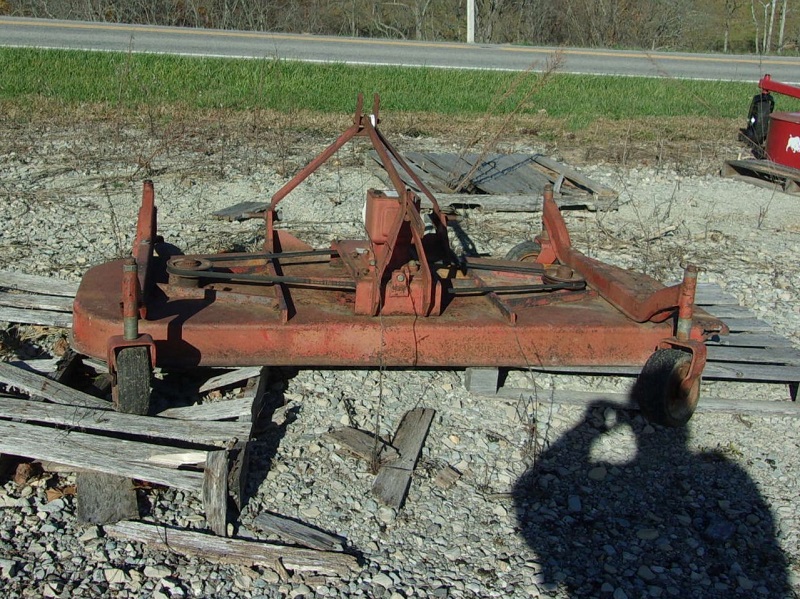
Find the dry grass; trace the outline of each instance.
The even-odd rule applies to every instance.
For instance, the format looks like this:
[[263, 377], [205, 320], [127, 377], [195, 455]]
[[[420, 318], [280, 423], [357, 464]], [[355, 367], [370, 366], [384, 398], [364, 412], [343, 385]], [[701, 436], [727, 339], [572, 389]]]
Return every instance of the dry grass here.
[[[693, 117], [643, 118], [620, 121], [599, 118], [581, 130], [572, 129], [567, 121], [543, 114], [519, 114], [510, 125], [504, 115], [487, 116], [483, 119], [486, 131], [504, 130], [499, 148], [526, 146], [543, 147], [572, 164], [608, 163], [634, 167], [668, 165], [687, 168], [716, 169], [724, 158], [735, 157], [740, 148], [735, 138], [741, 124], [738, 120]], [[253, 142], [270, 145], [290, 143], [292, 138], [317, 138], [327, 140], [343, 131], [352, 122], [349, 114], [335, 115], [298, 110], [290, 114], [273, 110], [244, 111], [195, 109], [177, 105], [144, 107], [139, 110], [112, 108], [107, 105], [89, 105], [73, 106], [43, 99], [30, 104], [11, 102], [0, 103], [1, 120], [8, 142], [13, 144], [14, 130], [56, 128], [80, 130], [84, 127], [111, 126], [119, 130], [127, 128], [141, 129], [171, 145], [200, 145], [222, 139], [228, 143]], [[381, 127], [388, 136], [425, 137], [443, 138], [456, 145], [467, 144], [475, 123], [474, 116], [449, 116], [445, 118], [438, 114], [413, 112], [394, 112], [381, 114]], [[144, 154], [141, 158], [144, 170], [152, 157]], [[26, 143], [23, 138], [15, 143]]]

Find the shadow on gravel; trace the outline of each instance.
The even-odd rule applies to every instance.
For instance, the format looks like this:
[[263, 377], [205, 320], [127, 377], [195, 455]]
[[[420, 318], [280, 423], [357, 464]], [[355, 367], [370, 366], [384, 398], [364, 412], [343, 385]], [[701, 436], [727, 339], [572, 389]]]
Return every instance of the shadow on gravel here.
[[[589, 406], [581, 421], [542, 453], [535, 464], [518, 480], [513, 490], [518, 526], [541, 567], [537, 584], [545, 596], [634, 598], [655, 597], [700, 598], [763, 597], [773, 599], [796, 596], [790, 591], [786, 560], [776, 540], [771, 510], [746, 472], [718, 450], [694, 453], [687, 448], [688, 430], [652, 427], [599, 401]], [[611, 459], [620, 441], [633, 449], [636, 456], [629, 461], [593, 461], [592, 453]]]

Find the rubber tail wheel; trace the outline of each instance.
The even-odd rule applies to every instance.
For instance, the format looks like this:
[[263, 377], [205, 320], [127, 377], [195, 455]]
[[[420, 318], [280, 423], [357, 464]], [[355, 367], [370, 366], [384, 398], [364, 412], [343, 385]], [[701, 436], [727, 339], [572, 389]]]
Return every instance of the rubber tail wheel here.
[[119, 352], [116, 359], [117, 366], [116, 383], [112, 389], [112, 395], [115, 406], [119, 412], [140, 415], [147, 415], [150, 407], [151, 375], [149, 348], [142, 346], [122, 348]]
[[532, 241], [524, 241], [512, 247], [506, 255], [505, 259], [526, 262], [534, 262], [541, 252], [541, 247], [539, 243]]
[[688, 392], [681, 389], [681, 382], [689, 372], [692, 357], [690, 353], [674, 349], [662, 349], [653, 353], [646, 363], [635, 383], [632, 392], [633, 399], [638, 403], [641, 413], [649, 422], [668, 427], [679, 427], [685, 425], [693, 414], [699, 400], [700, 378], [696, 379]]

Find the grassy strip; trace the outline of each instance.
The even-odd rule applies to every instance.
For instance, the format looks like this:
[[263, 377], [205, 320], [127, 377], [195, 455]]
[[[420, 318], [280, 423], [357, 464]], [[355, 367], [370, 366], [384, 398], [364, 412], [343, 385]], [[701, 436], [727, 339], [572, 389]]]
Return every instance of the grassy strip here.
[[[682, 116], [743, 119], [756, 86], [750, 83], [569, 75], [556, 73], [545, 81], [536, 73], [527, 74], [522, 85], [514, 85], [520, 74], [501, 72], [311, 64], [270, 59], [247, 60], [135, 54], [0, 48], [0, 100], [23, 104], [41, 98], [70, 104], [99, 103], [122, 107], [180, 105], [190, 108], [242, 110], [260, 108], [288, 112], [300, 109], [326, 113], [351, 113], [356, 93], [380, 93], [386, 111], [427, 112], [445, 115], [507, 113], [526, 97], [523, 113], [534, 114], [542, 110], [552, 117], [563, 119], [578, 130], [599, 118], [618, 119]], [[798, 110], [800, 101], [780, 96], [779, 110]], [[507, 97], [501, 97], [509, 88], [515, 90]]]

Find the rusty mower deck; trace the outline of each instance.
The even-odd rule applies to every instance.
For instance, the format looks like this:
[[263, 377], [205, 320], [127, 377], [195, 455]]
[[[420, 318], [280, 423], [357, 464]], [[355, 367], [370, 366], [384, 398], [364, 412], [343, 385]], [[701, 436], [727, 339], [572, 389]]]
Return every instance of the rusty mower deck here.
[[[107, 360], [117, 380], [115, 396], [122, 411], [146, 412], [150, 367], [268, 365], [379, 367], [432, 367], [580, 365], [644, 365], [642, 408], [648, 417], [665, 425], [680, 425], [689, 419], [696, 403], [709, 335], [725, 333], [725, 325], [693, 306], [697, 269], [688, 266], [682, 284], [665, 287], [650, 277], [596, 261], [575, 250], [549, 187], [544, 194], [542, 234], [521, 244], [505, 260], [456, 256], [448, 243], [447, 220], [430, 192], [378, 130], [378, 97], [369, 116], [364, 114], [360, 97], [353, 125], [274, 196], [266, 213], [266, 241], [262, 253], [181, 256], [159, 241], [153, 183], [145, 182], [132, 258], [96, 266], [85, 275], [75, 300], [73, 338], [77, 351]], [[357, 136], [369, 137], [395, 188], [388, 191], [368, 190], [364, 214], [366, 239], [334, 240], [328, 248], [315, 249], [275, 225], [277, 204], [347, 142]], [[420, 210], [420, 197], [402, 182], [409, 176], [433, 207], [429, 212]]]

